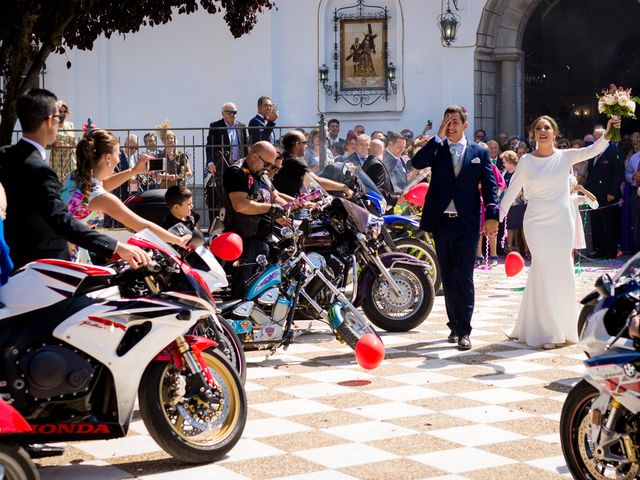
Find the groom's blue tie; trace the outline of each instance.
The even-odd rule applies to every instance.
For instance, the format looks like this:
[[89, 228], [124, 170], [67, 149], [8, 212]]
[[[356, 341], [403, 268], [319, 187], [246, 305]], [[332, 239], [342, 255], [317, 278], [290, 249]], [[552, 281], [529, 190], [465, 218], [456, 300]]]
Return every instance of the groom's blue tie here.
[[462, 164], [461, 159], [461, 153], [458, 148], [462, 145], [456, 144], [450, 144], [449, 147], [452, 158], [454, 171], [456, 177], [460, 174]]

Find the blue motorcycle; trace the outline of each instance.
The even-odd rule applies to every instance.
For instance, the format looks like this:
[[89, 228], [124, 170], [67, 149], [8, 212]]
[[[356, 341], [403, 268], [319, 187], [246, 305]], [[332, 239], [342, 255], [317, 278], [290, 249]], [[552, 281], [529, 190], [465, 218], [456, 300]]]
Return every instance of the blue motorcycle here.
[[640, 471], [640, 339], [634, 337], [640, 336], [640, 252], [627, 262], [612, 279], [607, 273], [596, 281], [595, 289], [598, 299], [587, 319], [581, 334], [579, 345], [590, 358], [585, 361], [586, 370], [583, 378], [569, 393], [563, 407], [560, 423], [561, 445], [566, 462], [573, 477], [577, 479], [636, 479]]

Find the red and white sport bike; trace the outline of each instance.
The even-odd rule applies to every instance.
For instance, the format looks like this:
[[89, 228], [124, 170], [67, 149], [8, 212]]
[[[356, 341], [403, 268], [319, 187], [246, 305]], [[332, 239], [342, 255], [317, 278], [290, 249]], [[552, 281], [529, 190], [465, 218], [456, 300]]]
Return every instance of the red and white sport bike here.
[[214, 349], [216, 342], [206, 338], [184, 335], [197, 321], [216, 313], [212, 303], [195, 295], [160, 288], [154, 278], [165, 273], [178, 271], [196, 286], [204, 282], [177, 262], [148, 240], [145, 245], [154, 257], [153, 265], [135, 270], [119, 261], [111, 267], [100, 267], [57, 260], [41, 260], [29, 264], [13, 276], [0, 292], [0, 375], [0, 397], [10, 403], [30, 424], [31, 432], [14, 435], [17, 444], [123, 437], [127, 433], [137, 394], [140, 414], [149, 433], [164, 450], [182, 462], [201, 463], [214, 461], [230, 450], [238, 441], [243, 431], [247, 413], [246, 394], [237, 373], [223, 354]]

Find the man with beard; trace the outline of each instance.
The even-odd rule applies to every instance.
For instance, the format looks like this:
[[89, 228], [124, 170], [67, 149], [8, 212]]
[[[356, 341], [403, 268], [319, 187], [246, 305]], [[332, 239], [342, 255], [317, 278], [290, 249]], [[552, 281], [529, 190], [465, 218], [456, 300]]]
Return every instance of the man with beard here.
[[309, 182], [313, 181], [328, 191], [336, 191], [344, 193], [349, 199], [352, 194], [351, 190], [345, 185], [326, 178], [320, 177], [312, 172], [303, 157], [306, 142], [303, 134], [295, 129], [286, 133], [281, 140], [284, 152], [283, 157], [282, 167], [274, 177], [273, 182], [277, 191], [292, 197], [297, 197], [302, 193], [303, 185], [308, 186]]

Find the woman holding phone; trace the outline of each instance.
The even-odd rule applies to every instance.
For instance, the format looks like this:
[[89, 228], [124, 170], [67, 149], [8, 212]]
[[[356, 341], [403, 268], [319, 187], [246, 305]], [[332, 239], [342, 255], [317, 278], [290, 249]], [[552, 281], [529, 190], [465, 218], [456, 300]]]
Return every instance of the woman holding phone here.
[[[120, 145], [118, 139], [111, 133], [103, 129], [94, 129], [87, 133], [78, 143], [76, 150], [77, 169], [67, 178], [61, 189], [61, 198], [74, 217], [91, 228], [95, 228], [102, 223], [105, 213], [135, 232], [148, 228], [166, 242], [185, 247], [191, 236], [177, 237], [157, 225], [140, 217], [133, 212], [117, 197], [109, 192], [121, 185], [137, 174], [148, 173], [147, 164], [153, 158], [143, 153], [134, 168], [114, 174], [114, 169], [118, 165]], [[90, 260], [87, 253], [73, 245], [71, 249], [71, 256], [73, 260], [86, 262]]]

